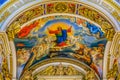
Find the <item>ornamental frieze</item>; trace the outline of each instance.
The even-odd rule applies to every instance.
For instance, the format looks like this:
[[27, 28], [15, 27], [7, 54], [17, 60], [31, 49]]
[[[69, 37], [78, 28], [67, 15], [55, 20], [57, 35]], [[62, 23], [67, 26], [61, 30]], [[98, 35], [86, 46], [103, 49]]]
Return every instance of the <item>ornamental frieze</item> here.
[[[47, 15], [47, 14], [60, 13], [60, 14], [65, 13], [72, 14], [80, 16], [82, 16], [89, 19], [90, 20], [91, 20], [100, 25], [108, 40], [112, 40], [112, 39], [114, 35], [115, 31], [112, 26], [112, 25], [108, 20], [107, 18], [106, 20], [106, 16], [99, 11], [98, 11], [93, 8], [83, 4], [79, 3], [80, 4], [68, 2], [50, 2], [52, 3], [40, 4], [40, 5], [28, 10], [24, 12], [16, 18], [10, 26], [12, 25], [14, 25], [12, 24], [16, 22], [21, 26], [25, 23], [40, 16]], [[12, 27], [8, 27], [10, 28]], [[13, 28], [12, 29], [13, 31]], [[8, 32], [9, 34], [9, 31]]]

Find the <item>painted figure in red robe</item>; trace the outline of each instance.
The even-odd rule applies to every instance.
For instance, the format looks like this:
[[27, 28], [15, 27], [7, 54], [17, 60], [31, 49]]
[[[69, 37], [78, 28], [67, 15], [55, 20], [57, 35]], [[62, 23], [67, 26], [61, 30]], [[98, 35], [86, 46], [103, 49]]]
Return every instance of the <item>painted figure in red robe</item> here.
[[28, 25], [30, 26], [26, 26], [20, 30], [18, 34], [18, 38], [22, 38], [27, 36], [33, 28], [34, 28], [40, 23], [36, 21], [37, 22], [33, 22], [35, 23]]

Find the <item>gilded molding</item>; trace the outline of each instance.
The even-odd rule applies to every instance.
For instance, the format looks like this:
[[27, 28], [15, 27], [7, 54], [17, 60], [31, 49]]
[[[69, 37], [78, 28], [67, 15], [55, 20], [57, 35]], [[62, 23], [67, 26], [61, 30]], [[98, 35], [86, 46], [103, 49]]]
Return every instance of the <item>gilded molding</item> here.
[[[24, 74], [29, 74], [27, 73], [32, 72], [36, 69], [42, 66], [50, 63], [59, 62], [65, 62], [70, 63], [76, 65], [80, 67], [86, 71], [90, 71], [90, 70], [94, 72], [93, 70], [84, 64], [78, 61], [72, 59], [64, 58], [50, 58], [52, 59], [45, 60], [39, 63], [28, 68], [26, 69], [28, 70], [25, 70], [20, 79], [21, 80], [23, 80], [26, 75]], [[96, 76], [98, 75], [96, 74], [95, 72]], [[98, 78], [98, 77], [97, 76], [97, 78]]]
[[120, 5], [118, 5], [115, 1], [111, 0], [104, 0], [104, 2], [103, 3], [110, 6], [114, 8], [115, 10], [111, 13], [116, 19], [117, 20], [120, 22], [120, 14], [119, 16], [120, 10]]
[[120, 17], [118, 12], [117, 11], [113, 11], [112, 14], [120, 23]]
[[13, 58], [11, 54], [10, 57], [10, 72], [13, 76], [13, 59], [11, 58]]
[[[105, 4], [112, 5], [113, 8], [115, 8], [119, 14], [120, 13], [120, 6], [112, 0], [105, 0], [103, 2], [105, 2]], [[14, 3], [17, 2], [18, 0], [11, 0], [5, 4], [3, 7], [0, 9], [0, 14], [2, 14], [2, 12], [4, 12], [5, 10], [7, 10], [8, 7], [14, 4]], [[0, 22], [1, 22], [4, 20], [10, 15], [10, 13], [8, 13], [9, 15], [5, 15], [3, 14], [3, 16], [0, 18]], [[117, 15], [117, 17], [116, 16], [114, 16], [118, 21], [120, 21], [120, 17], [118, 18], [119, 15]], [[8, 11], [7, 11], [8, 12]]]
[[[78, 3], [66, 2], [62, 1], [64, 2], [55, 2], [47, 3], [37, 4], [40, 6], [34, 7], [31, 9], [29, 9], [21, 14], [15, 19], [14, 20], [11, 24], [10, 26], [12, 25], [16, 22], [19, 22], [17, 23], [21, 26], [25, 23], [29, 21], [38, 17], [38, 16], [42, 16], [47, 14], [58, 13], [64, 13], [73, 14], [77, 15], [82, 16], [91, 20], [99, 24], [106, 35], [106, 37], [108, 40], [112, 40], [112, 39], [114, 35], [115, 31], [112, 24], [111, 23], [108, 19], [103, 13], [98, 10], [94, 9], [96, 8], [90, 7], [90, 6], [83, 3]], [[15, 30], [12, 28], [10, 29], [10, 27], [9, 28], [9, 29], [13, 31], [11, 32], [12, 31], [7, 30], [7, 34], [8, 33], [10, 32], [10, 36], [13, 36], [12, 38], [14, 38], [14, 36], [16, 33], [12, 32]], [[64, 7], [59, 7], [62, 5]]]
[[[4, 20], [10, 15], [10, 12], [7, 10], [11, 5], [13, 5], [15, 2], [17, 2], [18, 0], [11, 0], [5, 4], [2, 8], [0, 8], [0, 14], [2, 14], [3, 13], [3, 15], [0, 17], [0, 22], [1, 22]], [[6, 11], [5, 10], [6, 10]], [[4, 11], [5, 11], [5, 12]], [[3, 12], [4, 12], [4, 13]]]
[[[120, 44], [119, 45], [120, 37], [120, 32], [116, 32], [116, 34], [114, 36], [112, 43], [112, 45], [110, 50], [110, 54], [114, 56], [115, 58], [119, 52], [120, 55], [120, 52], [118, 50], [120, 47], [119, 48]], [[118, 52], [117, 53], [117, 51], [118, 51]]]
[[104, 2], [107, 2], [105, 3], [110, 5], [117, 10], [118, 13], [120, 13], [120, 6], [112, 0], [104, 0]]
[[109, 12], [113, 11], [114, 9], [111, 5], [107, 4], [105, 3], [107, 2], [102, 2], [101, 5], [103, 5], [108, 11], [109, 9]]
[[116, 34], [114, 36], [111, 47], [109, 51], [107, 65], [107, 71], [108, 71], [106, 76], [107, 76], [108, 79], [112, 79], [113, 78], [114, 79], [117, 77], [118, 79], [115, 80], [118, 80], [120, 76], [117, 76], [115, 75], [118, 74], [120, 74], [120, 73], [118, 73], [118, 66], [119, 68], [118, 64], [118, 60], [120, 56], [120, 32], [116, 32]]
[[0, 39], [2, 42], [3, 47], [5, 50], [6, 55], [9, 55], [10, 53], [10, 48], [8, 42], [8, 38], [6, 33], [4, 32], [0, 32]]
[[[50, 66], [52, 65], [47, 66], [46, 68], [42, 70], [37, 70], [39, 71], [35, 72], [35, 76], [39, 76], [40, 75], [45, 76], [46, 75], [55, 76], [60, 75], [61, 76], [65, 76], [63, 75], [67, 76], [72, 75], [70, 76], [75, 75], [73, 76], [78, 75], [82, 75], [80, 74], [84, 75], [83, 74], [82, 72], [81, 74], [81, 69], [80, 71], [75, 68], [77, 67], [73, 67], [75, 66], [68, 64], [70, 65], [65, 66], [64, 64], [60, 63], [54, 66]], [[64, 66], [65, 67], [67, 68], [65, 72], [64, 70]], [[68, 70], [68, 68], [71, 72], [70, 74]], [[73, 69], [73, 73], [72, 71]], [[52, 70], [52, 71], [51, 72], [51, 70]], [[57, 70], [57, 71], [56, 72], [56, 70]], [[53, 74], [53, 72], [54, 72], [54, 73]]]
[[11, 24], [10, 26], [7, 30], [7, 33], [9, 40], [13, 40], [16, 34], [20, 29], [20, 24], [17, 22], [13, 22], [12, 26]]
[[4, 12], [5, 9], [6, 11], [8, 7], [12, 5], [19, 0], [8, 0], [10, 1], [6, 3], [0, 10], [0, 15], [3, 11]]
[[[2, 50], [3, 50], [4, 58], [3, 59], [5, 59], [6, 58], [6, 60], [5, 61], [3, 61], [2, 66], [7, 66], [5, 68], [1, 68], [6, 70], [3, 70], [3, 72], [0, 72], [4, 74], [5, 80], [7, 76], [5, 76], [5, 75], [9, 75], [9, 79], [11, 79], [12, 76], [12, 69], [13, 69], [13, 66], [11, 62], [12, 62], [11, 56], [10, 55], [11, 55], [11, 50], [10, 50], [9, 42], [8, 42], [8, 38], [5, 32], [0, 32], [0, 42], [1, 42]], [[8, 62], [10, 62], [8, 65]], [[7, 61], [6, 63], [5, 61]], [[7, 58], [10, 57], [10, 58]], [[8, 67], [8, 66], [10, 66]], [[4, 72], [6, 72], [4, 73]], [[6, 73], [6, 74], [5, 73]], [[0, 79], [1, 79], [1, 78]], [[3, 79], [2, 80], [3, 80]]]
[[0, 18], [0, 22], [1, 22], [7, 18], [10, 14], [10, 12], [9, 11], [5, 11], [4, 13]]

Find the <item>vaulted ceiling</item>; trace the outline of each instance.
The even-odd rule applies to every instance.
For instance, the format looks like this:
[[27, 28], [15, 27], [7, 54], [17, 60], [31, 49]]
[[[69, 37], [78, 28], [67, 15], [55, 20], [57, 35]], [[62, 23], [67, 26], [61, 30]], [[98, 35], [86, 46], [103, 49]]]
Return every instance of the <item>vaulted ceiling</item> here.
[[120, 49], [119, 45], [120, 33], [119, 34], [120, 26], [120, 0], [58, 0], [60, 1], [54, 0], [38, 0], [40, 1], [32, 0], [0, 0], [0, 67], [0, 75], [0, 79], [4, 78], [9, 79], [31, 80], [29, 79], [37, 80], [41, 79], [50, 80], [50, 79], [54, 80], [58, 79], [59, 80], [87, 79], [86, 80], [94, 79], [96, 80], [109, 79], [117, 79], [119, 80], [120, 76], [120, 69], [119, 71], [120, 63]]

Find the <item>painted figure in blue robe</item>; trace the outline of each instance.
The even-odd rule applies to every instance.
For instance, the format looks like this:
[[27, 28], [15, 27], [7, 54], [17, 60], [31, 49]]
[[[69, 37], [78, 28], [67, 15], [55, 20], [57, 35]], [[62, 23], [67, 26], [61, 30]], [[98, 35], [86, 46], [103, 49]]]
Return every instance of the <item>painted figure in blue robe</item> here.
[[66, 30], [67, 29], [61, 29], [63, 28], [59, 26], [57, 29], [58, 30], [51, 30], [48, 28], [49, 33], [51, 34], [55, 34], [57, 39], [56, 41], [57, 45], [58, 46], [63, 47], [61, 46], [66, 46], [65, 40], [66, 42], [67, 38], [67, 33], [70, 32], [71, 32], [71, 27]]
[[104, 36], [104, 34], [99, 27], [95, 26], [95, 25], [88, 22], [86, 22], [88, 28], [92, 34], [97, 34], [99, 32], [100, 33], [99, 36], [100, 38]]

